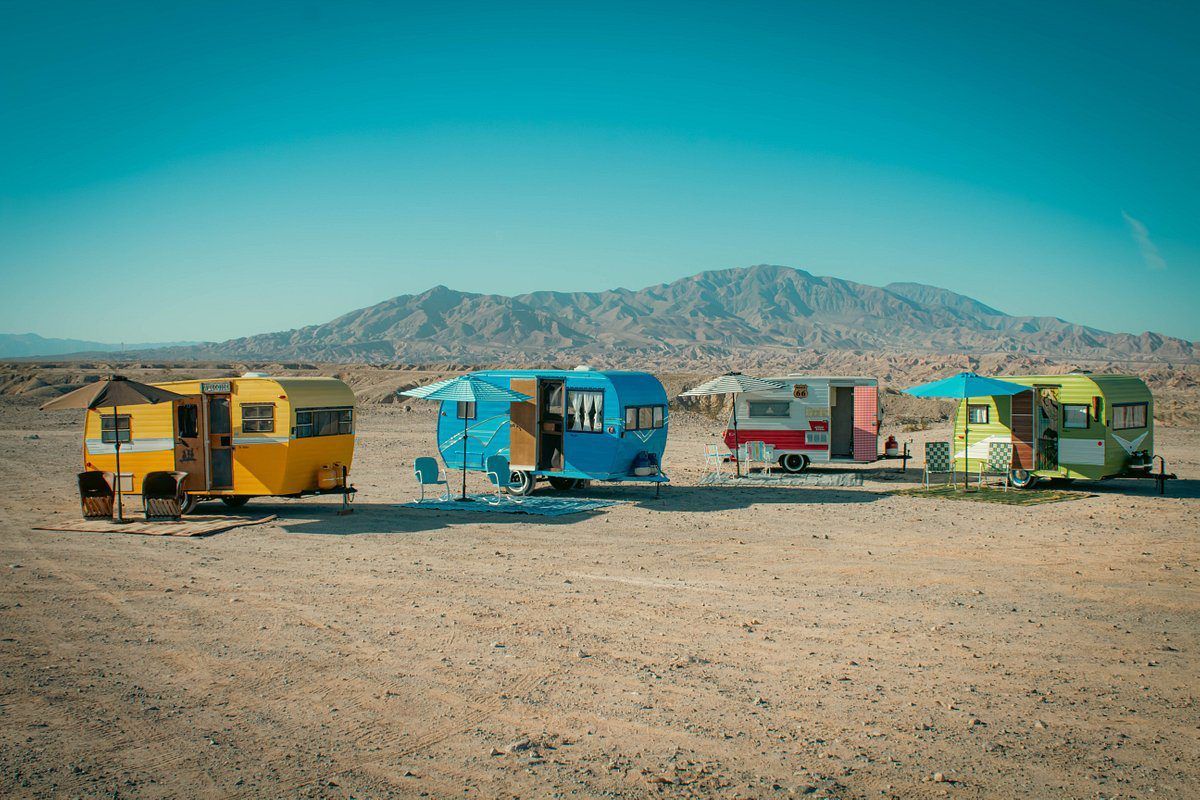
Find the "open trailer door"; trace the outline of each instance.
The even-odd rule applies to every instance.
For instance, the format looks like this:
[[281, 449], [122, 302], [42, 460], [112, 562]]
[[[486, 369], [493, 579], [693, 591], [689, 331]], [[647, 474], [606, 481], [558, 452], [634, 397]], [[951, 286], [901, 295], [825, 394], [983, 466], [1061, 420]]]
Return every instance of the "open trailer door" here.
[[529, 400], [510, 403], [510, 447], [509, 460], [511, 469], [516, 470], [533, 471], [537, 466], [537, 378], [512, 378], [510, 384], [511, 390], [529, 396]]
[[878, 432], [879, 428], [878, 403], [878, 390], [876, 385], [857, 385], [853, 390], [853, 459], [858, 462], [874, 462], [878, 457]]

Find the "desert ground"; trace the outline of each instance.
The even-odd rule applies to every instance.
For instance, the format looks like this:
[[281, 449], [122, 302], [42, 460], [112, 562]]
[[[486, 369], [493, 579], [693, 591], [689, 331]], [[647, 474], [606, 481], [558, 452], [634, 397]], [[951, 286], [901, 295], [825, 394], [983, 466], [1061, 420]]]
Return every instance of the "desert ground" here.
[[[674, 480], [658, 500], [645, 486], [593, 486], [586, 494], [623, 501], [598, 513], [555, 518], [409, 509], [412, 458], [433, 452], [432, 409], [370, 403], [360, 408], [353, 480], [360, 491], [353, 515], [342, 517], [324, 500], [254, 500], [237, 514], [278, 514], [276, 521], [196, 539], [33, 530], [39, 522], [76, 515], [81, 412], [39, 413], [36, 392], [0, 396], [0, 794], [6, 797], [584, 797], [1095, 798], [1196, 797], [1200, 772], [1200, 431], [1160, 424], [1158, 449], [1179, 477], [1160, 498], [1149, 481], [1074, 485], [1082, 499], [1039, 506], [1011, 506], [891, 495], [919, 481], [919, 468], [868, 467], [863, 487], [700, 487], [702, 444], [715, 440], [720, 424], [698, 413], [674, 412], [666, 468]], [[920, 443], [948, 433], [940, 422], [925, 430], [893, 433]]]

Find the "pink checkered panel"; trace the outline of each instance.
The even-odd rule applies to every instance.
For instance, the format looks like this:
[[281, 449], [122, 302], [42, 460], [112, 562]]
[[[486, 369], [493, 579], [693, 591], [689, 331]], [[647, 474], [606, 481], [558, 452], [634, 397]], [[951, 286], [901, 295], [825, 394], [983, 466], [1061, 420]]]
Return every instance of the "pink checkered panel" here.
[[876, 386], [855, 386], [854, 391], [854, 461], [871, 462], [878, 458], [878, 392]]

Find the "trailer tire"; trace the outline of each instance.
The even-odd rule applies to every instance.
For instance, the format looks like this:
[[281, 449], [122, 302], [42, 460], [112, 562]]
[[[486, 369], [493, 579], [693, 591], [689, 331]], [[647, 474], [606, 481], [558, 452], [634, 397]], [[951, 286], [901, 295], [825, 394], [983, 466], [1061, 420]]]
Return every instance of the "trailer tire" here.
[[533, 474], [527, 470], [511, 471], [510, 480], [511, 485], [507, 491], [511, 494], [519, 496], [527, 496], [533, 493], [535, 485], [535, 479]]
[[809, 466], [809, 459], [806, 455], [793, 453], [781, 456], [779, 460], [780, 467], [786, 472], [793, 474], [803, 472]]
[[238, 508], [246, 505], [250, 498], [249, 496], [223, 496], [221, 499], [225, 506], [232, 508]]
[[573, 478], [549, 477], [548, 481], [553, 488], [558, 491], [569, 491], [578, 488], [579, 481]]
[[1010, 482], [1013, 487], [1021, 490], [1032, 489], [1038, 482], [1038, 476], [1032, 472], [1022, 469], [1011, 470], [1010, 477]]
[[183, 515], [191, 514], [195, 509], [197, 505], [201, 502], [201, 498], [196, 495], [190, 494], [186, 494], [181, 504], [180, 508]]

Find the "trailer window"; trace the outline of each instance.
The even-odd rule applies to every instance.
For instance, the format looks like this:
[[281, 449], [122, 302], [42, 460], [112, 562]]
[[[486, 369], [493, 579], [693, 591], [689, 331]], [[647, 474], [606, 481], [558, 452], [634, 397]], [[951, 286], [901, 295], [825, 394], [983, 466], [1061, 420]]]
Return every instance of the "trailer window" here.
[[177, 409], [177, 422], [178, 436], [182, 438], [195, 438], [199, 436], [198, 428], [199, 412], [199, 406], [194, 404], [180, 404]]
[[654, 406], [630, 406], [625, 409], [625, 430], [649, 430], [662, 428], [665, 424], [665, 407], [661, 405]]
[[973, 404], [968, 406], [968, 417], [969, 423], [974, 425], [985, 424], [989, 422], [989, 405], [977, 405]]
[[1121, 430], [1147, 427], [1147, 419], [1148, 403], [1112, 404], [1112, 426], [1114, 430]]
[[604, 394], [603, 390], [568, 390], [567, 395], [567, 429], [574, 432], [581, 432], [602, 433], [604, 428], [604, 416], [603, 412]]
[[1090, 412], [1091, 406], [1087, 404], [1065, 404], [1062, 406], [1063, 412], [1063, 429], [1088, 429], [1090, 422]]
[[242, 430], [246, 433], [270, 433], [274, 431], [274, 422], [275, 406], [271, 403], [248, 404], [244, 403], [241, 405], [242, 421]]
[[348, 434], [353, 433], [353, 409], [348, 408], [299, 409], [296, 413], [296, 424], [293, 436], [298, 439], [324, 436]]
[[456, 415], [458, 419], [465, 420], [475, 419], [477, 415], [477, 407], [475, 401], [457, 401], [457, 406]]
[[790, 417], [790, 402], [764, 402], [748, 401], [749, 417], [771, 418]]
[[101, 415], [101, 442], [106, 443], [127, 443], [131, 441], [131, 415], [119, 415], [115, 416], [111, 415]]

